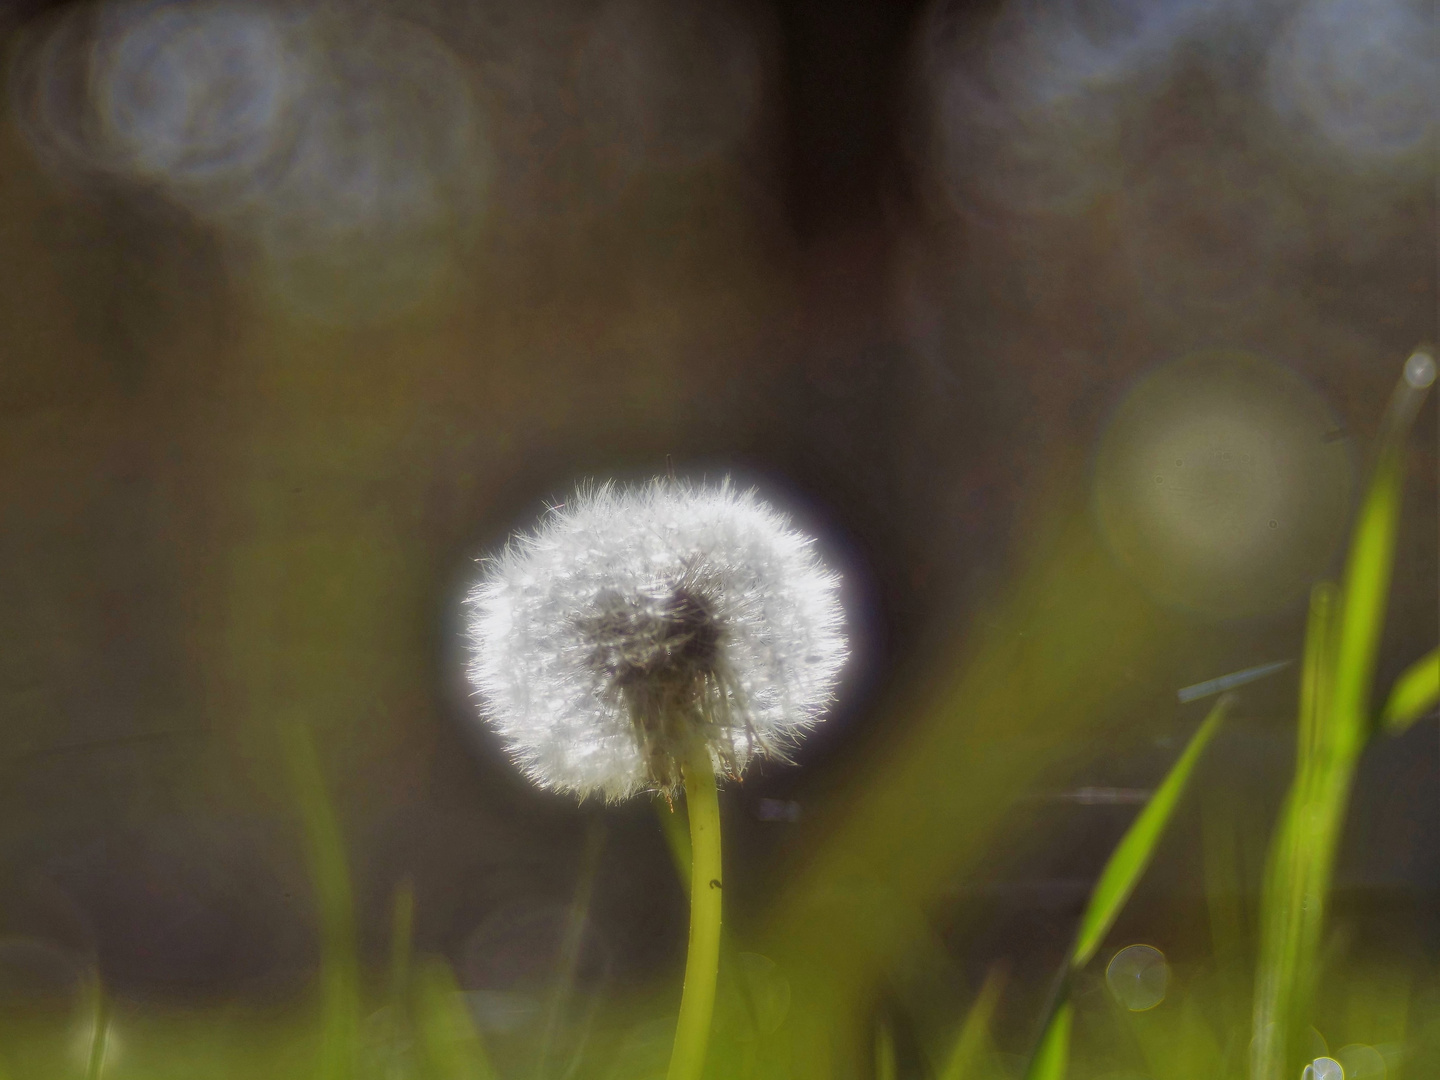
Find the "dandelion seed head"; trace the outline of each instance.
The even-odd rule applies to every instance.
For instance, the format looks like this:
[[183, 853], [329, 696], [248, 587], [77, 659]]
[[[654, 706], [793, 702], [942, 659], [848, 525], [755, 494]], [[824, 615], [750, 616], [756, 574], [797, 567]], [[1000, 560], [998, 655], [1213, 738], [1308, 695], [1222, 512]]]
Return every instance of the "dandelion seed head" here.
[[826, 567], [808, 538], [752, 491], [739, 490], [728, 481], [708, 487], [660, 479], [644, 485], [584, 487], [491, 561], [467, 599], [472, 657], [468, 672], [485, 717], [518, 765], [538, 786], [616, 800], [647, 789], [673, 793], [681, 786], [680, 765], [692, 740], [703, 740], [717, 768], [737, 777], [755, 756], [783, 758], [800, 734], [823, 717], [847, 654], [838, 576]]

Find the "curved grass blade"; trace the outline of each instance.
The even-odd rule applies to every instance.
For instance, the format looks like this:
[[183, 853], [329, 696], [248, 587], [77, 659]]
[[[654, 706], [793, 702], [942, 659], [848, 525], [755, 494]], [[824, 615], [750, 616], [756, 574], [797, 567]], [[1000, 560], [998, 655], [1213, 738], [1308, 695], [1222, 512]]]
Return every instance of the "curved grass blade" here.
[[1233, 699], [1223, 696], [1211, 710], [1170, 772], [1132, 824], [1108, 861], [1094, 889], [1078, 930], [1070, 961], [1072, 969], [1084, 967], [1093, 957], [1152, 859], [1164, 831], [1201, 755], [1218, 730]]
[[1067, 1000], [1061, 1004], [1052, 1017], [1026, 1075], [1026, 1080], [1064, 1080], [1068, 1070], [1069, 1052], [1073, 1019], [1073, 1005]]
[[321, 976], [322, 1048], [317, 1080], [352, 1080], [357, 1056], [359, 1013], [359, 980], [355, 941], [355, 917], [348, 866], [343, 840], [309, 731], [303, 721], [293, 720], [279, 725], [289, 779], [301, 813], [311, 875], [318, 903], [321, 928]]
[[939, 1075], [939, 1080], [968, 1080], [974, 1075], [987, 1045], [990, 1027], [1004, 981], [1002, 969], [998, 967], [991, 969], [977, 997], [967, 1014], [945, 1066]]
[[1228, 694], [1216, 702], [1161, 785], [1127, 831], [1110, 858], [1094, 888], [1078, 930], [1067, 967], [1053, 997], [1046, 1028], [1027, 1074], [1027, 1080], [1062, 1080], [1067, 1062], [1072, 1009], [1069, 999], [1069, 974], [1084, 967], [1094, 956], [1151, 861], [1167, 825], [1206, 746], [1216, 734], [1234, 699]]
[[1336, 632], [1331, 714], [1326, 721], [1326, 752], [1338, 755], [1357, 754], [1370, 734], [1370, 700], [1392, 575], [1404, 479], [1404, 451], [1409, 431], [1434, 379], [1435, 363], [1426, 351], [1417, 350], [1407, 361], [1384, 418], [1378, 440], [1373, 474], [1355, 522], [1342, 587], [1342, 602]]
[[414, 1009], [417, 1042], [425, 1066], [424, 1080], [497, 1080], [498, 1074], [492, 1063], [452, 971], [444, 962], [432, 959], [422, 963], [414, 975]]
[[1396, 680], [1381, 717], [1382, 724], [1387, 733], [1396, 734], [1404, 732], [1419, 718], [1440, 702], [1440, 648], [1437, 648], [1411, 666]]

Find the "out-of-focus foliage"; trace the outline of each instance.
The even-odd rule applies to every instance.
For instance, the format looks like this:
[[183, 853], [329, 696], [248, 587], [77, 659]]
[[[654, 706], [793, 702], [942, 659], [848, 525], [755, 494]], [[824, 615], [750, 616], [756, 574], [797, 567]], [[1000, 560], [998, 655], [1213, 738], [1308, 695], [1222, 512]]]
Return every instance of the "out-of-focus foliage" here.
[[[876, 559], [889, 601], [921, 609], [863, 727], [797, 782], [751, 880], [753, 848], [726, 849], [735, 903], [723, 933], [707, 1080], [1238, 1080], [1249, 1072], [1258, 991], [1262, 1071], [1337, 1062], [1349, 1080], [1428, 1080], [1440, 1074], [1440, 985], [1409, 889], [1335, 878], [1334, 869], [1426, 833], [1343, 832], [1370, 756], [1432, 742], [1440, 663], [1433, 651], [1385, 687], [1389, 674], [1430, 647], [1432, 594], [1417, 605], [1395, 524], [1408, 464], [1388, 423], [1340, 586], [1318, 588], [1301, 670], [1300, 719], [1251, 688], [1182, 755], [1174, 688], [1302, 652], [1301, 631], [1252, 652], [1254, 626], [1205, 620], [1261, 612], [1278, 626], [1342, 540], [1356, 436], [1371, 430], [1387, 375], [1373, 362], [1433, 307], [1433, 19], [1416, 0], [1185, 0], [929, 5], [910, 44], [923, 147], [905, 164], [881, 154], [883, 224], [849, 220], [812, 247], [786, 219], [815, 147], [853, 173], [868, 151], [812, 123], [849, 106], [776, 60], [786, 34], [850, 79], [847, 64], [800, 32], [811, 5], [787, 4], [783, 34], [757, 4], [623, 0], [527, 5], [430, 0], [300, 4], [35, 1], [13, 48], [0, 167], [4, 620], [6, 866], [90, 828], [103, 835], [75, 875], [134, 870], [134, 932], [33, 938], [0, 924], [0, 1080], [659, 1080], [673, 1046], [683, 929], [665, 921], [689, 885], [690, 844], [680, 808], [659, 808], [682, 875], [672, 894], [587, 833], [575, 879], [509, 895], [510, 873], [555, 873], [583, 825], [538, 801], [524, 830], [498, 768], [427, 787], [464, 754], [445, 726], [444, 576], [576, 474], [651, 469], [669, 452], [712, 472], [744, 466], [810, 497]], [[201, 818], [258, 805], [305, 854], [277, 872], [255, 935], [212, 916], [261, 867], [209, 842]], [[1097, 531], [1082, 459], [1127, 379], [1199, 370], [1151, 423], [1116, 428], [1128, 449], [1217, 451], [1191, 482], [1192, 456], [1099, 455], [1109, 492]], [[109, 977], [157, 969], [190, 916], [256, 966], [244, 988], [129, 995]], [[582, 978], [600, 869], [629, 906], [606, 912], [644, 961]], [[556, 963], [537, 945], [519, 988], [495, 989], [474, 971], [533, 925], [559, 926]], [[166, 815], [198, 850], [148, 864], [75, 808], [113, 829]], [[1298, 749], [1294, 787], [1277, 820], [1278, 769], [1248, 768], [1280, 744]], [[1215, 346], [1254, 351], [1214, 393], [1196, 394]], [[85, 768], [17, 765], [93, 741], [111, 739]], [[124, 770], [140, 742], [195, 747], [154, 770]], [[1413, 614], [1392, 656], [1380, 651], [1386, 601]], [[395, 822], [431, 794], [493, 802], [471, 818], [447, 804]], [[726, 824], [753, 809], [744, 790], [720, 793]], [[1047, 844], [1061, 853], [1029, 878], [1012, 873]], [[1045, 993], [1073, 965], [1053, 1025]], [[430, 859], [430, 889], [394, 880]]]
[[1396, 682], [1382, 714], [1382, 722], [1391, 733], [1401, 733], [1440, 701], [1440, 650], [1435, 650], [1411, 666]]

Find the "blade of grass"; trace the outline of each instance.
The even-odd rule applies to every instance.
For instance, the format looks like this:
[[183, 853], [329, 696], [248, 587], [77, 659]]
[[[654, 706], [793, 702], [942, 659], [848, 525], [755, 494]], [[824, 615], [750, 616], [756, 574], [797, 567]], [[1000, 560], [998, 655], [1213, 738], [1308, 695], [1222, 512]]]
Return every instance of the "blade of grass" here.
[[1382, 714], [1381, 721], [1386, 732], [1397, 734], [1404, 732], [1419, 718], [1440, 702], [1440, 647], [1410, 666], [1395, 682]]
[[[1219, 729], [1234, 699], [1230, 694], [1217, 701], [1159, 787], [1116, 847], [1096, 884], [1077, 931], [1066, 969], [1052, 994], [1046, 1026], [1027, 1072], [1027, 1080], [1050, 1080], [1064, 1076], [1072, 1011], [1069, 1000], [1070, 974], [1081, 969], [1093, 958], [1148, 866], [1201, 755]], [[1063, 1023], [1064, 1033], [1056, 1031]]]
[[1373, 470], [1353, 528], [1341, 591], [1319, 586], [1312, 595], [1311, 621], [1307, 634], [1295, 776], [1273, 838], [1262, 900], [1262, 934], [1254, 1000], [1251, 1080], [1287, 1080], [1303, 1056], [1296, 1042], [1309, 1014], [1318, 967], [1326, 903], [1356, 766], [1371, 733], [1370, 700], [1391, 580], [1403, 485], [1403, 458], [1406, 438], [1435, 374], [1434, 361], [1418, 350], [1407, 362], [1381, 426]]
[[1203, 752], [1218, 730], [1233, 699], [1225, 697], [1213, 707], [1170, 772], [1132, 824], [1108, 861], [1092, 892], [1091, 898], [1079, 927], [1071, 957], [1071, 968], [1080, 969], [1092, 959], [1153, 857], [1165, 829]]
[[1401, 494], [1401, 461], [1397, 452], [1383, 452], [1357, 520], [1343, 583], [1336, 632], [1332, 695], [1327, 713], [1321, 717], [1320, 750], [1332, 759], [1356, 755], [1369, 735], [1370, 698], [1392, 573]]
[[988, 1043], [991, 1024], [1004, 982], [1003, 970], [997, 966], [991, 969], [976, 999], [967, 1014], [945, 1066], [939, 1075], [939, 1080], [968, 1080], [973, 1077]]
[[1372, 475], [1354, 526], [1342, 587], [1342, 606], [1337, 627], [1331, 708], [1325, 742], [1329, 754], [1356, 753], [1369, 735], [1370, 699], [1391, 581], [1403, 487], [1405, 445], [1415, 417], [1434, 380], [1435, 366], [1432, 356], [1418, 349], [1407, 361], [1382, 422]]
[[1058, 1008], [1052, 1017], [1026, 1074], [1026, 1080], [1064, 1080], [1068, 1070], [1070, 1042], [1073, 1019], [1073, 1006], [1067, 999]]
[[291, 786], [301, 814], [311, 875], [319, 909], [321, 936], [321, 975], [322, 1045], [317, 1080], [351, 1080], [355, 1070], [359, 1012], [358, 966], [355, 948], [354, 908], [344, 843], [307, 724], [294, 719], [279, 726]]
[[1269, 855], [1262, 904], [1261, 950], [1257, 968], [1253, 1018], [1252, 1073], [1256, 1078], [1271, 1075], [1282, 1069], [1296, 1025], [1292, 1004], [1297, 1001], [1299, 987], [1305, 982], [1302, 925], [1310, 867], [1307, 858], [1307, 831], [1320, 823], [1313, 815], [1319, 765], [1318, 745], [1329, 689], [1332, 626], [1339, 592], [1332, 584], [1320, 584], [1312, 590], [1304, 660], [1301, 677], [1296, 773]]
[[93, 989], [93, 1024], [85, 1076], [87, 1080], [101, 1080], [108, 1046], [111, 1009], [109, 996], [97, 975]]
[[427, 1080], [496, 1080], [497, 1075], [453, 974], [446, 964], [438, 960], [431, 960], [421, 965], [416, 973], [413, 1003], [417, 1036]]
[[923, 913], [940, 901], [963, 870], [978, 866], [1019, 801], [1044, 771], [1060, 766], [1074, 741], [1098, 738], [1139, 700], [1141, 681], [1125, 674], [1146, 670], [1182, 632], [1181, 621], [1161, 612], [1120, 572], [1097, 538], [1087, 506], [1071, 497], [1081, 477], [1062, 465], [1055, 498], [1036, 501], [1054, 508], [1025, 531], [1031, 538], [1014, 583], [995, 596], [967, 625], [912, 661], [882, 713], [874, 744], [852, 757], [854, 768], [825, 782], [846, 788], [846, 797], [805, 825], [797, 837], [795, 873], [757, 926], [757, 946], [785, 969], [795, 989], [795, 1009], [786, 1027], [791, 1080], [826, 1080], [870, 1056], [867, 1016], [876, 983], [928, 932]]

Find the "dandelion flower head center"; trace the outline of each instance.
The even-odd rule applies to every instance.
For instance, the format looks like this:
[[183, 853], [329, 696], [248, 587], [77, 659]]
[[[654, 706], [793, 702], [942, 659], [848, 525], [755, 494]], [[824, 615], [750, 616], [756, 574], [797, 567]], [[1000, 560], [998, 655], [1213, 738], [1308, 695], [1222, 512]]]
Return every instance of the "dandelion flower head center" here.
[[628, 598], [610, 589], [597, 596], [594, 615], [580, 617], [579, 628], [596, 643], [590, 661], [597, 671], [612, 677], [619, 688], [631, 687], [655, 680], [688, 684], [715, 674], [720, 632], [710, 603], [685, 585]]

